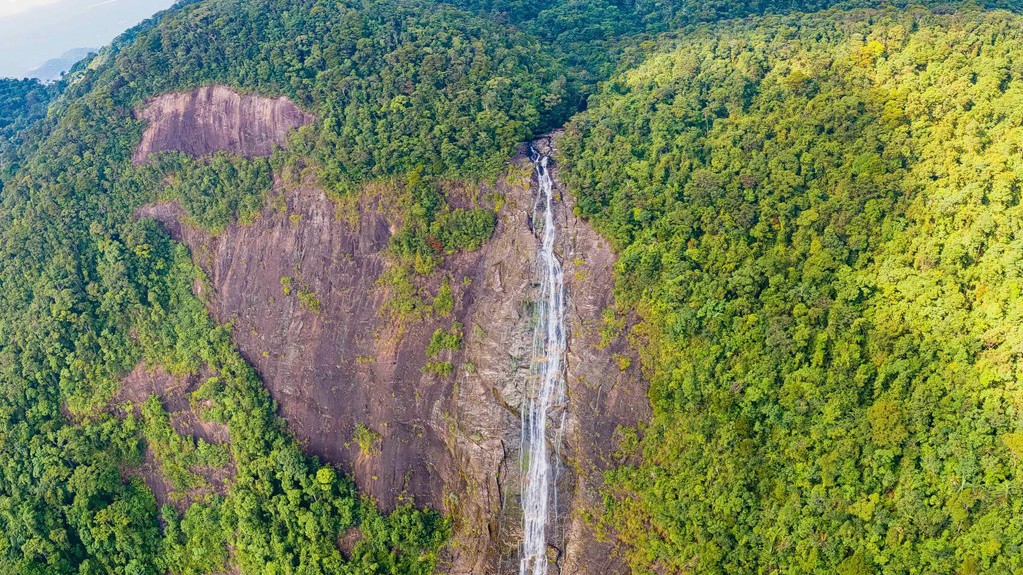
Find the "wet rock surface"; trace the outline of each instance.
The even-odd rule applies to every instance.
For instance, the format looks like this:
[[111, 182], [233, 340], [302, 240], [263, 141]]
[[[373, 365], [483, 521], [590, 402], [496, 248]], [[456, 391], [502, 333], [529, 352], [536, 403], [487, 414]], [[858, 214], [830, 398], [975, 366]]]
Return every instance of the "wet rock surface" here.
[[[554, 207], [558, 234], [556, 251], [564, 270], [568, 341], [566, 372], [569, 405], [560, 451], [561, 466], [557, 487], [558, 519], [549, 536], [551, 573], [624, 573], [628, 571], [623, 561], [616, 555], [613, 542], [601, 540], [586, 515], [599, 516], [599, 493], [604, 471], [610, 468], [617, 443], [616, 432], [620, 426], [634, 426], [650, 417], [647, 387], [638, 368], [638, 357], [621, 336], [602, 342], [603, 313], [613, 306], [614, 266], [617, 259], [609, 244], [588, 223], [574, 215], [574, 201], [558, 181], [558, 165], [552, 161], [547, 165], [554, 182], [557, 201]], [[529, 215], [536, 200], [535, 174], [529, 191], [510, 186], [508, 194], [528, 203], [517, 211]], [[527, 305], [536, 299], [534, 260], [527, 271], [529, 288], [520, 296]], [[544, 155], [553, 154], [557, 135], [532, 142], [536, 151]], [[516, 572], [518, 563], [506, 561], [505, 571]], [[522, 395], [511, 395], [512, 403], [517, 407]], [[521, 386], [523, 374], [518, 374], [517, 386]]]
[[137, 118], [149, 122], [132, 159], [136, 165], [144, 163], [152, 153], [164, 151], [180, 151], [197, 157], [225, 151], [249, 157], [270, 155], [275, 146], [285, 146], [288, 131], [314, 122], [314, 117], [304, 112], [286, 98], [271, 98], [238, 93], [224, 86], [207, 86], [188, 92], [164, 94], [148, 101], [143, 109], [136, 113]]
[[624, 573], [628, 570], [614, 552], [614, 543], [599, 540], [594, 528], [584, 518], [584, 513], [599, 514], [599, 493], [604, 471], [610, 468], [617, 441], [616, 432], [620, 426], [635, 426], [651, 417], [647, 387], [640, 373], [638, 357], [622, 336], [602, 343], [603, 311], [613, 305], [613, 269], [615, 257], [608, 242], [583, 220], [573, 215], [574, 202], [569, 195], [563, 193], [564, 262], [570, 336], [568, 354], [569, 415], [565, 435], [565, 455], [574, 469], [575, 491], [569, 495], [570, 509], [565, 540], [563, 573]]

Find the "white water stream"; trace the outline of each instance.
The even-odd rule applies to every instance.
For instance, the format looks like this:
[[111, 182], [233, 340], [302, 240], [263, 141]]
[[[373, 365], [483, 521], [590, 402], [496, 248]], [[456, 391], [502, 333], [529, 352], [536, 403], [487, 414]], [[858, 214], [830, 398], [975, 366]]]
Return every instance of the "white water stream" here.
[[[540, 278], [540, 295], [533, 344], [533, 357], [522, 410], [522, 462], [524, 477], [522, 504], [524, 519], [524, 533], [520, 557], [519, 575], [548, 575], [547, 530], [557, 512], [556, 488], [559, 448], [566, 415], [565, 362], [566, 343], [563, 269], [554, 252], [556, 231], [553, 209], [553, 182], [548, 170], [548, 156], [533, 149], [532, 153], [539, 185], [539, 197], [535, 205], [533, 221], [537, 223], [542, 209], [542, 240], [537, 256]], [[554, 454], [548, 445], [548, 431]]]

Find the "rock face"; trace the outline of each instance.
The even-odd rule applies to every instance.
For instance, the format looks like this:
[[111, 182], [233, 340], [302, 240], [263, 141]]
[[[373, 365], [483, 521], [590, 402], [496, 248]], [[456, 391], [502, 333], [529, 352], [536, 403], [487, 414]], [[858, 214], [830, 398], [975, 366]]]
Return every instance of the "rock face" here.
[[[530, 224], [536, 184], [529, 160], [522, 153], [510, 161], [508, 173], [490, 189], [449, 191], [449, 202], [458, 206], [483, 193], [499, 193], [504, 199], [494, 235], [478, 252], [451, 254], [431, 282], [449, 278], [456, 304], [450, 317], [430, 318], [398, 328], [382, 309], [388, 293], [378, 282], [387, 265], [384, 252], [397, 225], [386, 208], [387, 191], [365, 193], [357, 205], [340, 206], [312, 185], [278, 186], [263, 212], [249, 225], [233, 224], [217, 237], [183, 223], [183, 213], [175, 204], [151, 204], [138, 214], [159, 219], [175, 238], [186, 243], [209, 278], [209, 290], [202, 294], [217, 321], [231, 324], [240, 353], [255, 367], [277, 402], [293, 433], [310, 452], [342, 466], [385, 510], [407, 501], [439, 508], [453, 517], [455, 534], [447, 549], [443, 569], [452, 574], [517, 573], [517, 547], [521, 534], [519, 458], [521, 393], [531, 361], [537, 239]], [[569, 316], [568, 384], [570, 401], [558, 487], [559, 523], [549, 536], [558, 571], [572, 574], [625, 572], [607, 544], [599, 543], [581, 514], [594, 505], [602, 470], [607, 467], [617, 425], [633, 425], [648, 416], [647, 394], [635, 367], [622, 368], [619, 360], [630, 353], [622, 340], [600, 347], [601, 312], [611, 303], [613, 254], [605, 241], [571, 212], [570, 202], [558, 202], [559, 255], [564, 262]], [[450, 328], [456, 320], [464, 325], [463, 349], [444, 357], [456, 367], [451, 377], [425, 374], [425, 348], [435, 329]], [[355, 432], [361, 426], [380, 437], [369, 446], [359, 444]], [[180, 126], [209, 125], [182, 118]]]
[[[532, 351], [533, 305], [538, 296], [536, 258], [539, 239], [530, 225], [536, 190], [536, 177], [524, 155], [513, 158], [511, 174], [526, 174], [532, 179], [507, 177], [497, 185], [506, 200], [497, 232], [483, 250], [479, 281], [473, 284], [473, 304], [463, 323], [478, 326], [467, 338], [465, 359], [477, 369], [459, 376], [459, 437], [474, 438], [480, 456], [498, 461], [490, 480], [482, 492], [489, 502], [497, 492], [500, 507], [492, 507], [486, 532], [475, 535], [490, 553], [480, 554], [471, 547], [464, 552], [476, 561], [454, 562], [453, 573], [518, 573], [517, 544], [521, 538], [520, 483], [520, 413], [524, 380], [528, 376]], [[646, 388], [634, 363], [623, 369], [616, 359], [632, 356], [623, 339], [601, 346], [602, 313], [612, 302], [614, 255], [608, 244], [588, 224], [573, 215], [571, 202], [558, 186], [559, 202], [555, 205], [558, 233], [557, 253], [564, 265], [567, 302], [568, 330], [567, 380], [569, 404], [558, 484], [558, 523], [549, 534], [549, 543], [558, 560], [551, 573], [606, 574], [627, 572], [613, 552], [613, 544], [599, 542], [592, 528], [583, 518], [583, 512], [594, 509], [603, 471], [608, 468], [618, 425], [635, 425], [650, 416]], [[507, 412], [502, 421], [488, 416], [497, 405]], [[542, 151], [551, 143], [545, 139], [533, 144]], [[557, 185], [557, 166], [548, 166]]]
[[149, 122], [132, 160], [137, 165], [145, 162], [151, 154], [162, 151], [180, 151], [196, 156], [208, 155], [218, 151], [226, 151], [249, 157], [270, 155], [274, 146], [284, 146], [288, 131], [313, 122], [314, 118], [283, 97], [275, 99], [251, 95], [241, 95], [223, 86], [208, 86], [185, 93], [168, 93], [149, 100], [144, 109], [137, 113], [137, 118]]
[[602, 312], [613, 304], [613, 268], [615, 257], [608, 243], [583, 220], [573, 215], [574, 200], [564, 193], [565, 201], [561, 215], [565, 232], [563, 248], [570, 336], [567, 361], [569, 398], [569, 411], [566, 433], [567, 458], [574, 466], [575, 491], [565, 496], [570, 508], [565, 538], [566, 544], [563, 573], [624, 573], [628, 570], [615, 554], [613, 543], [599, 541], [591, 525], [583, 520], [582, 513], [598, 509], [602, 473], [612, 465], [611, 457], [616, 445], [616, 432], [619, 426], [634, 426], [650, 418], [650, 405], [647, 399], [647, 387], [638, 369], [638, 358], [621, 336], [602, 347]]
[[[206, 297], [212, 313], [220, 323], [233, 323], [235, 340], [246, 360], [255, 367], [282, 409], [282, 414], [307, 451], [343, 465], [354, 474], [361, 488], [387, 509], [407, 500], [441, 508], [444, 479], [438, 475], [449, 468], [445, 421], [434, 417], [449, 397], [452, 381], [422, 374], [427, 343], [436, 327], [450, 328], [451, 319], [408, 331], [401, 339], [392, 336], [394, 326], [380, 313], [386, 294], [376, 283], [385, 267], [381, 252], [387, 246], [391, 231], [385, 217], [368, 208], [353, 226], [336, 218], [336, 205], [316, 188], [288, 190], [250, 226], [234, 225], [215, 238], [196, 228], [181, 224], [176, 206], [165, 204], [151, 206], [142, 212], [162, 220], [175, 237], [186, 242], [208, 276], [213, 291]], [[356, 439], [356, 426], [360, 424], [381, 438], [364, 452]]]

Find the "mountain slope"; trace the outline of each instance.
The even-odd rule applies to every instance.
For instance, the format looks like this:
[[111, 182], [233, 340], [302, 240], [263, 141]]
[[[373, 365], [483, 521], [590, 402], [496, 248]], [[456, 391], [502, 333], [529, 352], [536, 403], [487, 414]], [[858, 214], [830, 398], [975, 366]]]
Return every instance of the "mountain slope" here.
[[0, 184], [4, 175], [10, 169], [22, 139], [22, 133], [46, 114], [47, 106], [54, 94], [54, 88], [49, 88], [34, 80], [22, 80], [0, 79]]
[[29, 76], [44, 82], [52, 82], [60, 80], [61, 76], [70, 70], [77, 63], [84, 59], [90, 54], [97, 50], [90, 48], [75, 48], [65, 52], [58, 58], [50, 59], [35, 68], [28, 71]]
[[[4, 428], [0, 523], [4, 541], [0, 561], [4, 573], [205, 572], [220, 570], [227, 559], [245, 572], [423, 572], [431, 570], [447, 527], [436, 515], [402, 507], [387, 519], [359, 500], [350, 481], [299, 452], [251, 368], [236, 355], [228, 331], [214, 326], [191, 289], [196, 273], [186, 249], [172, 243], [152, 220], [134, 220], [135, 209], [162, 196], [180, 198], [202, 224], [219, 227], [248, 210], [258, 205], [269, 184], [267, 159], [222, 157], [211, 164], [172, 154], [135, 169], [130, 160], [143, 129], [132, 113], [145, 99], [179, 87], [219, 82], [288, 96], [324, 121], [292, 145], [339, 194], [365, 179], [399, 172], [411, 163], [439, 176], [459, 172], [493, 173], [538, 122], [541, 100], [558, 69], [514, 33], [444, 7], [378, 3], [352, 7], [302, 2], [217, 2], [186, 5], [130, 32], [66, 90], [33, 145], [31, 156], [4, 187], [0, 263], [0, 357]], [[166, 470], [224, 464], [224, 454], [195, 438], [172, 439], [157, 410], [108, 405], [124, 376], [141, 363], [163, 366], [173, 374], [204, 371], [213, 377], [192, 396], [204, 418], [228, 425], [231, 440], [225, 448], [236, 479], [226, 493], [206, 495], [182, 515], [165, 505], [161, 514], [169, 528], [160, 532], [156, 502], [143, 484], [120, 475], [143, 459], [141, 435], [151, 451], [168, 454], [160, 464]], [[358, 527], [359, 541], [343, 555], [336, 536]], [[194, 486], [200, 479], [178, 472], [180, 488]], [[278, 168], [289, 161], [283, 151], [270, 160]], [[182, 452], [180, 440], [195, 446]]]
[[699, 29], [610, 82], [561, 138], [566, 180], [580, 207], [620, 248], [617, 295], [638, 308], [655, 416], [636, 447], [644, 461], [612, 473], [608, 521], [630, 545], [630, 561], [639, 572], [906, 572], [951, 573], [1019, 571], [1019, 522], [1011, 494], [1020, 488], [1019, 349], [1019, 155], [1023, 72], [1018, 55], [1023, 19], [1003, 12], [938, 15], [917, 9], [770, 18]]
[[570, 319], [565, 434], [556, 466], [557, 512], [547, 535], [549, 561], [566, 573], [864, 572], [1013, 572], [1019, 570], [1019, 523], [1013, 501], [1023, 434], [1017, 419], [1019, 161], [1021, 17], [939, 2], [930, 9], [875, 9], [879, 2], [433, 2], [425, 0], [197, 0], [184, 3], [126, 33], [43, 98], [34, 84], [11, 84], [0, 125], [17, 161], [6, 160], [0, 204], [0, 571], [7, 573], [515, 573], [521, 532], [521, 409], [534, 355], [535, 180], [525, 144], [556, 154], [554, 197]]

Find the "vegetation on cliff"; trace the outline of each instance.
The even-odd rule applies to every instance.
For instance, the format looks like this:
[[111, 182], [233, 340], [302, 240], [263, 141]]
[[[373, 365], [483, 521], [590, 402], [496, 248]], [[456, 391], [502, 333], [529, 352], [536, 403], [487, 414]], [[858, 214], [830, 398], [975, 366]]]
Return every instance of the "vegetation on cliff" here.
[[[3, 573], [215, 573], [231, 565], [248, 574], [425, 573], [434, 570], [449, 524], [435, 512], [404, 506], [385, 516], [340, 472], [302, 453], [258, 378], [192, 290], [205, 281], [186, 250], [136, 210], [158, 199], [178, 201], [195, 223], [213, 231], [256, 213], [278, 176], [314, 179], [337, 196], [352, 196], [372, 180], [394, 184], [402, 223], [390, 239], [392, 311], [409, 316], [452, 313], [451, 278], [433, 294], [420, 293], [413, 275], [432, 273], [448, 253], [482, 247], [497, 226], [493, 210], [447, 202], [445, 183], [496, 177], [522, 140], [570, 121], [560, 142], [562, 175], [583, 214], [611, 239], [620, 254], [616, 295], [621, 313], [635, 311], [655, 416], [608, 479], [606, 525], [620, 537], [637, 572], [1018, 572], [1023, 528], [1014, 502], [1023, 447], [1018, 391], [1021, 264], [1018, 233], [1023, 111], [1023, 18], [935, 2], [930, 9], [855, 10], [878, 2], [776, 1], [458, 0], [451, 5], [422, 0], [191, 0], [125, 34], [57, 89], [19, 81], [0, 81], [0, 567]], [[290, 99], [317, 118], [268, 159], [160, 153], [142, 167], [130, 162], [144, 127], [134, 114], [152, 96], [211, 84]], [[134, 410], [112, 404], [124, 376], [140, 364], [209, 377], [190, 399], [205, 420], [227, 426], [231, 441], [213, 445], [179, 433], [156, 398]], [[208, 488], [184, 506], [161, 505], [135, 472], [148, 453], [182, 492], [202, 482], [195, 467], [231, 467], [233, 478], [223, 493]], [[464, 327], [455, 322], [428, 342], [429, 371], [446, 376]], [[382, 439], [365, 423], [357, 441], [368, 456]], [[826, 8], [828, 13], [712, 21]], [[316, 296], [295, 285], [304, 306], [319, 309]]]
[[[7, 573], [199, 573], [222, 570], [226, 559], [246, 573], [423, 573], [431, 571], [448, 527], [437, 514], [403, 506], [387, 517], [359, 497], [350, 481], [305, 455], [293, 441], [254, 372], [235, 351], [228, 330], [214, 325], [190, 288], [200, 277], [184, 247], [171, 242], [153, 221], [132, 218], [138, 207], [159, 198], [179, 200], [196, 222], [214, 229], [254, 210], [271, 184], [270, 169], [303, 168], [339, 194], [351, 193], [359, 182], [415, 170], [427, 175], [477, 178], [495, 174], [516, 145], [539, 127], [542, 114], [556, 114], [562, 94], [557, 65], [523, 35], [448, 7], [409, 2], [342, 5], [332, 2], [215, 0], [184, 5], [130, 32], [66, 89], [24, 147], [31, 152], [5, 182], [0, 213], [0, 443], [6, 456], [0, 464], [0, 571]], [[219, 155], [201, 162], [168, 152], [146, 166], [133, 167], [130, 160], [143, 128], [132, 116], [149, 96], [213, 83], [289, 97], [322, 120], [300, 132], [290, 150], [265, 161]], [[163, 366], [173, 374], [207, 372], [214, 376], [197, 397], [205, 417], [228, 425], [235, 476], [226, 492], [198, 501], [182, 513], [166, 506], [161, 512], [149, 488], [124, 474], [141, 461], [144, 444], [161, 453], [164, 446], [203, 444], [175, 440], [152, 404], [142, 427], [108, 405], [124, 375], [141, 362]], [[476, 246], [494, 225], [485, 215], [456, 210], [437, 213], [452, 225], [429, 218], [445, 250]], [[183, 484], [189, 483], [189, 455], [163, 457]], [[362, 535], [348, 555], [342, 555], [337, 538], [354, 528]]]
[[562, 176], [578, 199], [578, 206], [619, 248], [617, 303], [642, 317], [634, 335], [643, 345], [655, 415], [632, 454], [641, 459], [609, 474], [607, 522], [624, 540], [637, 572], [1009, 573], [1019, 571], [1022, 528], [1014, 496], [1022, 487], [1019, 414], [1020, 220], [1023, 18], [1004, 12], [935, 13], [916, 9], [842, 12], [744, 21], [695, 29], [678, 42], [666, 40], [642, 66], [615, 76], [564, 132]]

